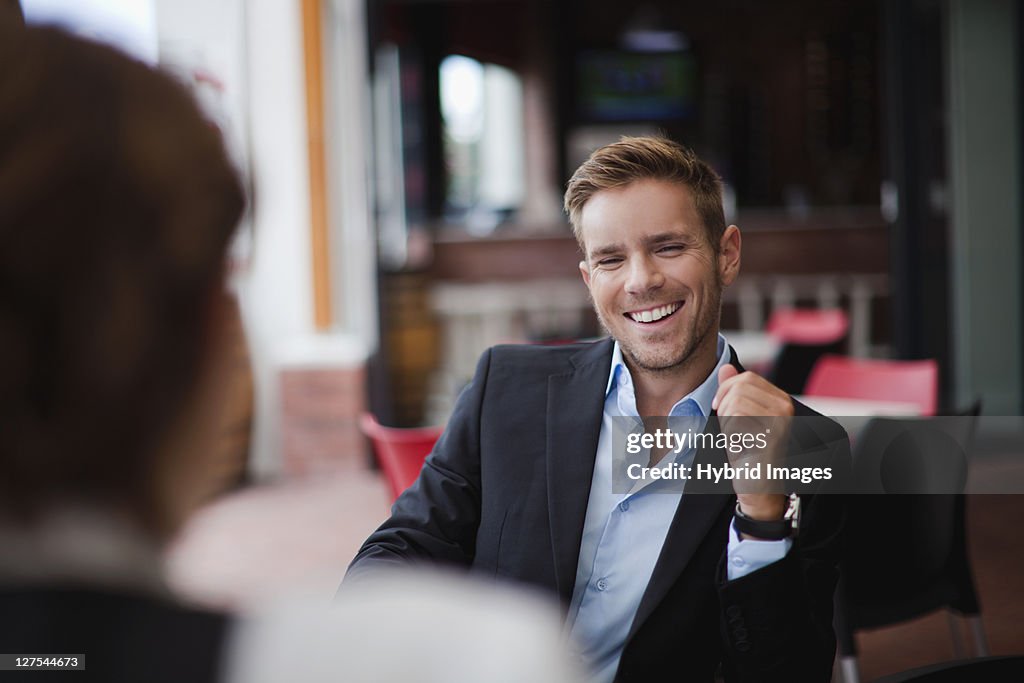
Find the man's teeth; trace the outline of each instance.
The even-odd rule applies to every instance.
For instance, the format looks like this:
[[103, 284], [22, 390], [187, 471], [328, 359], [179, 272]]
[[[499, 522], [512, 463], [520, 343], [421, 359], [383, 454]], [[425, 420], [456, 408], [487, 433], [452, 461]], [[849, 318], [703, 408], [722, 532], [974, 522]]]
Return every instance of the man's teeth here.
[[657, 321], [673, 313], [679, 308], [679, 304], [674, 303], [660, 307], [639, 312], [630, 313], [628, 314], [635, 322], [652, 322]]

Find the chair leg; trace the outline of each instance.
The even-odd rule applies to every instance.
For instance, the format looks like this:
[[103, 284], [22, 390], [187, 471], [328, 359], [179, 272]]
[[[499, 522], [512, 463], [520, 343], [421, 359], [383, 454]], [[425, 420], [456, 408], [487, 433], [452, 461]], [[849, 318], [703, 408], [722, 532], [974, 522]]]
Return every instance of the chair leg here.
[[966, 619], [971, 631], [974, 641], [976, 656], [981, 657], [990, 656], [987, 640], [980, 615], [967, 616]]
[[843, 683], [860, 683], [858, 661], [856, 656], [842, 656], [840, 659], [840, 670]]
[[947, 610], [946, 613], [952, 641], [954, 659], [964, 659], [967, 655], [960, 624], [953, 612]]

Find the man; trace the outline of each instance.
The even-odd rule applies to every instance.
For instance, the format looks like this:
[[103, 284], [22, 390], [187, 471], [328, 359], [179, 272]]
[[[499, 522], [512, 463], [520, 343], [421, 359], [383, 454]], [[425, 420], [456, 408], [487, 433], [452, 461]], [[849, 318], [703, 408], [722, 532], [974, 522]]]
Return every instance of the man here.
[[[828, 681], [835, 647], [831, 617], [841, 510], [835, 496], [804, 496], [798, 538], [788, 538], [791, 526], [783, 520], [790, 500], [778, 491], [740, 488], [739, 493], [681, 494], [653, 486], [621, 491], [612, 483], [616, 419], [654, 415], [649, 425], [688, 415], [716, 431], [719, 417], [782, 418], [814, 414], [764, 379], [745, 370], [718, 332], [722, 290], [737, 278], [742, 241], [737, 227], [724, 225], [719, 177], [690, 151], [664, 138], [628, 138], [598, 150], [573, 174], [564, 202], [584, 257], [579, 268], [610, 340], [568, 347], [497, 347], [485, 353], [416, 484], [397, 500], [391, 517], [366, 542], [348, 571], [352, 577], [382, 566], [420, 560], [462, 564], [488, 574], [534, 584], [559, 596], [566, 612], [567, 625], [596, 681], [711, 680], [719, 668], [727, 681]], [[849, 456], [845, 433], [835, 424], [819, 418], [812, 427], [794, 423], [788, 446], [824, 447], [836, 463]], [[705, 448], [693, 462], [725, 462], [725, 453]], [[649, 465], [666, 462], [652, 451]]]

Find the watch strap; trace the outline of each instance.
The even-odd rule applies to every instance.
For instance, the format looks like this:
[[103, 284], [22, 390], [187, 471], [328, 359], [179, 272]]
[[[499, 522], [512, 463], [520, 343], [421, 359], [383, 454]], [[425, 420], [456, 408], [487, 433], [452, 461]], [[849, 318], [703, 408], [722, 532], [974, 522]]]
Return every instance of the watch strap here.
[[794, 507], [798, 505], [798, 497], [794, 502], [791, 498], [790, 509], [783, 518], [775, 520], [756, 520], [744, 514], [741, 509], [738, 500], [736, 505], [734, 517], [734, 524], [736, 532], [764, 540], [781, 540], [795, 536], [798, 517], [793, 513]]

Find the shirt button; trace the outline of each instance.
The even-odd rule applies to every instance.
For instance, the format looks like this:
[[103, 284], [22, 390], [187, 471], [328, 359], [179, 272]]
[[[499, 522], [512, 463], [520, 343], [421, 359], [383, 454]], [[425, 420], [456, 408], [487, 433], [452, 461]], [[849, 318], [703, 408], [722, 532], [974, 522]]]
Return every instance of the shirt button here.
[[605, 591], [608, 585], [606, 579], [602, 578], [597, 581], [596, 586], [599, 591]]
[[738, 567], [744, 567], [746, 564], [745, 560], [741, 557], [733, 557], [732, 562], [733, 566]]
[[620, 510], [624, 512], [629, 510], [630, 505], [629, 501], [622, 501], [618, 506]]

